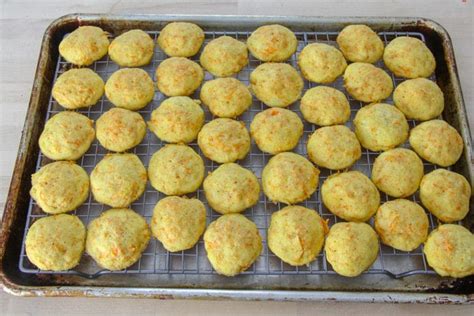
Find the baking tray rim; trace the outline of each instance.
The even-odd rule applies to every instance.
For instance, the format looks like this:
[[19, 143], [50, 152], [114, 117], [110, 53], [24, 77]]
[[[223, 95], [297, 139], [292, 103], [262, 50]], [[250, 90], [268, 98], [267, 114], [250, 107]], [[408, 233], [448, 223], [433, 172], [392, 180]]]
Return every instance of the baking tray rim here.
[[[30, 99], [9, 190], [7, 196], [0, 234], [0, 286], [7, 293], [19, 296], [57, 296], [147, 298], [174, 299], [193, 298], [252, 300], [315, 301], [381, 302], [474, 304], [474, 294], [451, 294], [423, 292], [358, 291], [290, 290], [257, 290], [166, 288], [128, 287], [61, 286], [33, 286], [18, 284], [9, 279], [3, 268], [3, 262], [7, 243], [15, 216], [15, 207], [19, 194], [18, 186], [20, 185], [26, 162], [24, 158], [31, 139], [31, 124], [36, 113], [29, 110], [39, 104], [39, 91], [46, 79], [43, 75], [46, 65], [46, 60], [50, 54], [50, 31], [66, 22], [80, 21], [115, 20], [152, 21], [192, 20], [210, 22], [223, 20], [245, 22], [281, 22], [305, 23], [316, 22], [320, 24], [325, 22], [352, 23], [383, 23], [394, 22], [412, 24], [422, 22], [443, 38], [443, 48], [452, 62], [447, 64], [447, 69], [453, 80], [452, 84], [459, 107], [458, 119], [463, 127], [460, 131], [465, 142], [465, 154], [468, 162], [472, 161], [471, 152], [471, 135], [454, 55], [451, 39], [445, 28], [433, 20], [420, 17], [372, 17], [368, 16], [340, 17], [304, 16], [235, 15], [199, 15], [177, 14], [141, 14], [123, 15], [73, 13], [57, 18], [46, 28], [42, 41]], [[473, 182], [472, 165], [468, 163], [467, 169], [471, 185]]]

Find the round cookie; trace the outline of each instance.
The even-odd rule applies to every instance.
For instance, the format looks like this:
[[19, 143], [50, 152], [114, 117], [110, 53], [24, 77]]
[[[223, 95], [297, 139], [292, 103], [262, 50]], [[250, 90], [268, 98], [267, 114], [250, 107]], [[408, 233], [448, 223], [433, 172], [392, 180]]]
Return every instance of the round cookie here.
[[357, 62], [348, 65], [344, 73], [344, 86], [348, 93], [355, 99], [367, 103], [378, 102], [387, 98], [390, 96], [393, 90], [393, 83], [391, 77], [382, 69], [368, 63], [361, 63]]
[[147, 180], [147, 175], [146, 170], [139, 158], [135, 154], [125, 153], [122, 154], [116, 153], [106, 155], [95, 167], [92, 172], [90, 177], [92, 193], [96, 201], [110, 206], [115, 208], [126, 207], [139, 198], [143, 193], [145, 189]]
[[83, 223], [77, 216], [64, 214], [61, 214], [37, 219], [31, 226], [28, 231], [25, 241], [25, 246], [26, 254], [30, 262], [37, 266], [41, 270], [63, 271], [71, 269], [78, 265], [84, 250], [86, 238], [86, 230]]
[[179, 96], [175, 97], [171, 97], [165, 100], [152, 112], [150, 120], [148, 124], [149, 129], [159, 138], [164, 141], [171, 143], [188, 143], [195, 140], [200, 130], [204, 123], [205, 116], [198, 100], [194, 100], [185, 96]]
[[462, 226], [451, 224], [441, 225], [430, 233], [423, 249], [428, 265], [432, 267], [439, 275], [460, 278], [474, 274], [474, 236], [469, 230]]
[[46, 165], [40, 168], [37, 172], [32, 175], [32, 186], [30, 192], [31, 196], [41, 208], [45, 212], [51, 214], [65, 213], [73, 210], [80, 206], [89, 196], [89, 176], [83, 168], [71, 161], [58, 161]]
[[402, 148], [395, 148], [382, 153], [375, 159], [372, 169], [372, 181], [374, 182], [378, 189], [393, 197], [406, 197], [415, 193], [419, 186], [424, 173], [423, 163], [416, 153], [408, 149]]
[[301, 52], [298, 57], [298, 64], [304, 77], [308, 80], [313, 82], [327, 84], [334, 81], [343, 73], [347, 66], [346, 60], [340, 51], [336, 47], [321, 43], [313, 43], [306, 46]]
[[352, 62], [374, 63], [382, 57], [384, 50], [384, 44], [377, 34], [369, 27], [365, 25], [347, 25], [338, 35], [336, 41], [345, 58]]
[[444, 106], [444, 97], [443, 93], [436, 83], [430, 80], [423, 78], [406, 80], [397, 86], [393, 94], [393, 98], [395, 106], [404, 113], [407, 118], [423, 121], [434, 119], [443, 113]]
[[303, 81], [297, 71], [290, 65], [283, 63], [265, 63], [258, 66], [250, 75], [250, 79], [251, 89], [257, 98], [268, 106], [273, 107], [286, 107], [298, 100], [300, 98], [303, 88]]
[[212, 40], [204, 48], [200, 57], [200, 63], [206, 70], [215, 76], [220, 77], [225, 77], [230, 76], [239, 72], [248, 64], [248, 57], [247, 46], [242, 42], [228, 36], [222, 36]]
[[262, 184], [264, 192], [269, 199], [274, 202], [281, 202], [287, 204], [294, 204], [303, 201], [308, 198], [316, 191], [318, 184], [320, 171], [309, 161], [302, 156], [291, 152], [285, 152], [276, 155], [270, 159], [268, 163], [264, 168], [262, 174]]
[[300, 206], [288, 206], [272, 214], [271, 221], [268, 231], [268, 245], [271, 251], [284, 262], [294, 266], [300, 266], [308, 264], [319, 254], [323, 246], [325, 235], [328, 229], [326, 222], [318, 215], [316, 211]]
[[319, 128], [308, 138], [307, 149], [309, 159], [319, 166], [334, 170], [338, 170], [347, 168], [354, 164], [361, 156], [361, 147], [355, 134], [347, 127], [343, 125], [336, 125]]
[[93, 26], [81, 26], [72, 32], [61, 41], [59, 45], [59, 52], [62, 57], [73, 64], [81, 66], [86, 66], [90, 65], [95, 61], [100, 59], [107, 54], [109, 43], [107, 32], [103, 31], [101, 28]]
[[134, 29], [121, 34], [112, 41], [109, 47], [109, 56], [114, 62], [123, 67], [140, 67], [149, 64], [153, 56], [154, 48], [154, 42], [150, 35], [139, 29]]
[[380, 194], [376, 187], [369, 178], [359, 171], [347, 171], [349, 172], [337, 173], [332, 175], [327, 178], [322, 185], [321, 190], [321, 195], [323, 203], [331, 212], [339, 217], [348, 221], [361, 222], [369, 220], [376, 212], [380, 204]]
[[161, 31], [157, 40], [157, 42], [160, 47], [168, 56], [177, 57], [190, 57], [197, 54], [204, 40], [205, 35], [202, 29], [195, 24], [186, 22], [173, 22], [166, 25]]
[[101, 267], [113, 271], [125, 269], [137, 262], [148, 245], [151, 233], [149, 227], [144, 218], [131, 209], [116, 208], [103, 212], [100, 216], [89, 223], [86, 244], [86, 251]]
[[265, 62], [279, 62], [289, 59], [296, 51], [298, 42], [296, 37], [292, 31], [285, 27], [280, 25], [275, 24], [273, 25], [267, 25], [259, 27], [251, 34], [247, 40], [247, 46], [252, 55], [258, 59]]
[[204, 73], [201, 67], [195, 62], [183, 57], [171, 57], [161, 62], [156, 70], [156, 74], [157, 86], [160, 92], [167, 96], [187, 96], [192, 94], [200, 85], [204, 77]]
[[204, 125], [198, 135], [198, 145], [205, 156], [210, 159], [219, 163], [233, 162], [244, 158], [250, 150], [250, 136], [243, 122], [225, 118], [218, 118]]
[[341, 222], [332, 226], [326, 239], [325, 250], [327, 260], [331, 265], [335, 272], [343, 276], [350, 277], [356, 277], [369, 268], [374, 262], [378, 255], [379, 247], [377, 235], [370, 225], [365, 223]]
[[326, 126], [330, 125], [343, 124], [349, 120], [350, 116], [350, 106], [345, 94], [334, 88], [322, 86], [317, 86], [306, 91], [301, 100], [300, 105], [300, 109], [305, 120], [311, 123], [321, 126]]
[[39, 138], [39, 147], [44, 155], [53, 160], [78, 160], [89, 149], [95, 137], [95, 132], [93, 126], [93, 121], [81, 114], [69, 111], [64, 111], [56, 114], [47, 121]]
[[204, 235], [204, 244], [208, 258], [212, 266], [219, 274], [227, 276], [234, 276], [244, 271], [250, 267], [258, 257], [262, 250], [262, 239], [256, 225], [244, 216], [240, 214], [227, 214], [220, 217], [209, 225]]
[[98, 140], [103, 147], [111, 151], [119, 152], [123, 152], [136, 146], [142, 141], [146, 133], [146, 123], [140, 114], [123, 108], [112, 108], [100, 116], [96, 123], [96, 135]]
[[383, 243], [398, 250], [405, 251], [411, 251], [419, 247], [426, 239], [428, 235], [429, 221], [424, 209], [416, 203], [405, 199], [397, 199], [385, 203], [379, 207], [375, 217], [375, 228]]
[[436, 62], [432, 53], [422, 41], [416, 38], [403, 36], [404, 37], [398, 37], [392, 40], [386, 47], [383, 56], [384, 63], [396, 76], [409, 78], [428, 77], [433, 73], [436, 67]]
[[200, 96], [201, 101], [207, 106], [212, 114], [219, 117], [230, 118], [234, 118], [245, 112], [252, 105], [252, 96], [248, 88], [240, 81], [234, 78], [218, 78], [204, 83], [201, 89]]
[[420, 197], [421, 201], [426, 208], [441, 221], [446, 222], [453, 222], [461, 220], [466, 216], [469, 211], [469, 206], [471, 194], [471, 186], [464, 176], [448, 170], [442, 169], [437, 169], [423, 176], [420, 185]]
[[457, 131], [457, 130], [443, 120], [431, 120], [420, 124], [411, 130], [409, 138], [410, 144], [414, 151], [424, 159], [432, 163], [443, 167], [447, 167], [452, 165], [458, 161], [463, 151], [464, 145], [461, 135]]
[[209, 204], [214, 210], [221, 214], [234, 213], [241, 212], [253, 206], [258, 202], [260, 193], [260, 186], [257, 177], [251, 171], [240, 166], [234, 163], [227, 163], [220, 166], [206, 177], [203, 184], [204, 193]]
[[193, 192], [197, 190], [201, 184], [204, 178], [205, 169], [203, 160], [191, 147], [184, 145], [166, 145], [158, 151], [151, 157], [148, 168], [148, 173], [151, 185], [157, 190], [167, 195], [181, 195]]
[[151, 221], [151, 229], [152, 233], [163, 245], [165, 249], [171, 252], [176, 252], [192, 248], [198, 241], [200, 237], [204, 232], [206, 224], [206, 209], [203, 203], [197, 199], [189, 199], [185, 197], [170, 196], [162, 199], [156, 204]]
[[250, 132], [260, 150], [271, 154], [275, 154], [286, 151], [289, 151], [296, 147], [300, 138], [303, 134], [303, 123], [296, 113], [286, 109], [278, 108], [270, 108], [256, 114], [250, 126]]
[[355, 128], [355, 132], [362, 146], [372, 151], [384, 151], [395, 147], [403, 143], [407, 140], [409, 133], [409, 125], [403, 113], [395, 107], [391, 105], [383, 103], [376, 103], [362, 107], [357, 113], [353, 121]]
[[91, 106], [96, 104], [102, 96], [104, 92], [104, 83], [101, 77], [92, 70], [88, 68], [83, 68], [79, 69], [70, 69], [59, 76], [54, 85], [52, 91], [52, 96], [62, 107], [72, 110]]
[[137, 68], [123, 68], [113, 73], [107, 81], [105, 87], [105, 93], [107, 97], [115, 106], [133, 111], [142, 109], [153, 100], [155, 90], [153, 82], [149, 75], [142, 69]]

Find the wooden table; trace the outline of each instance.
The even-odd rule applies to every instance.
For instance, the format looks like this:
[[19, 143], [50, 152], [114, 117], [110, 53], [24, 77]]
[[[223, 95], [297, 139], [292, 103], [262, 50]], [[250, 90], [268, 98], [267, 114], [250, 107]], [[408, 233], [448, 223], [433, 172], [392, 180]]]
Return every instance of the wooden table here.
[[[86, 13], [157, 13], [224, 14], [342, 16], [419, 16], [433, 19], [442, 24], [450, 33], [454, 46], [462, 86], [471, 125], [474, 121], [473, 23], [474, 9], [472, 0], [436, 0], [416, 1], [412, 0], [372, 1], [343, 0], [335, 1], [325, 0], [321, 1], [309, 0], [298, 1], [286, 0], [261, 1], [253, 0], [186, 1], [178, 0], [160, 0], [122, 1], [100, 0], [66, 1], [22, 0], [16, 1], [0, 0], [0, 192], [0, 214], [2, 214], [29, 98], [42, 36], [45, 29], [54, 19], [65, 14], [77, 12]], [[251, 314], [262, 313], [274, 315], [314, 315], [318, 313], [331, 314], [358, 314], [379, 313], [385, 315], [415, 312], [421, 314], [445, 313], [464, 315], [473, 309], [465, 306], [394, 305], [383, 304], [327, 303], [234, 302], [224, 301], [175, 301], [108, 299], [46, 298], [17, 298], [0, 292], [0, 314], [46, 314], [67, 313], [86, 314], [123, 313], [132, 312], [142, 314], [230, 314]]]

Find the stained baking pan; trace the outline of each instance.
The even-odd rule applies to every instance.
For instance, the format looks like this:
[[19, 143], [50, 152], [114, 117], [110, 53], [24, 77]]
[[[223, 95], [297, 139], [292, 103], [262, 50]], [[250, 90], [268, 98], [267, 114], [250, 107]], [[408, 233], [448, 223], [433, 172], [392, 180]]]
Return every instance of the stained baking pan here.
[[[375, 29], [386, 43], [398, 36], [409, 36], [418, 38], [426, 43], [434, 53], [437, 63], [436, 73], [431, 79], [436, 80], [444, 92], [446, 107], [442, 117], [462, 134], [465, 144], [463, 156], [452, 168], [472, 181], [471, 158], [471, 139], [450, 39], [445, 30], [435, 22], [420, 18], [335, 18], [301, 17], [144, 15], [121, 16], [72, 14], [61, 18], [51, 24], [44, 36], [31, 98], [14, 173], [5, 209], [0, 245], [0, 269], [2, 284], [7, 291], [17, 295], [106, 296], [129, 297], [265, 299], [278, 300], [329, 300], [452, 303], [473, 303], [473, 277], [456, 280], [437, 276], [427, 265], [421, 249], [409, 253], [396, 251], [382, 245], [379, 257], [373, 267], [359, 277], [351, 279], [338, 276], [327, 263], [322, 253], [310, 266], [295, 268], [283, 263], [271, 253], [265, 245], [262, 255], [250, 269], [238, 277], [228, 278], [216, 274], [206, 259], [202, 241], [191, 250], [177, 253], [167, 253], [157, 241], [152, 241], [139, 262], [125, 271], [111, 272], [98, 268], [86, 254], [79, 266], [73, 270], [59, 273], [37, 270], [28, 260], [24, 253], [23, 238], [31, 223], [44, 215], [29, 197], [30, 177], [47, 159], [38, 151], [37, 140], [46, 120], [61, 109], [51, 97], [51, 87], [56, 77], [72, 66], [58, 56], [58, 44], [65, 35], [81, 25], [96, 25], [111, 33], [111, 38], [129, 29], [141, 28], [156, 39], [162, 27], [170, 21], [188, 21], [197, 23], [205, 30], [206, 42], [218, 36], [227, 35], [244, 41], [252, 30], [263, 24], [278, 23], [290, 27], [295, 33], [299, 42], [297, 54], [309, 42], [324, 42], [333, 44], [338, 33], [346, 24], [363, 23]], [[268, 203], [262, 193], [259, 203], [244, 214], [255, 221], [264, 237], [270, 214], [281, 206]], [[149, 219], [154, 205], [161, 196], [149, 186], [143, 197], [131, 206], [135, 210]], [[149, 131], [144, 141], [133, 150], [147, 165], [149, 156], [164, 145]], [[262, 168], [270, 156], [262, 153], [253, 145], [250, 155], [239, 163], [251, 169], [259, 176]], [[86, 223], [100, 214], [105, 208], [91, 198], [74, 213]], [[89, 172], [106, 153], [96, 141], [79, 163]], [[105, 80], [119, 67], [106, 57], [91, 66]], [[338, 221], [320, 202], [318, 191], [304, 205], [316, 210], [331, 223]], [[112, 106], [104, 97], [97, 105], [80, 112], [94, 119]], [[369, 174], [375, 154], [364, 150], [363, 156], [353, 168]], [[265, 107], [255, 99], [251, 109], [239, 118], [248, 124], [256, 113]], [[146, 120], [164, 97], [157, 92], [152, 103], [140, 112]], [[250, 63], [236, 78], [248, 84], [248, 75], [260, 62], [251, 58]], [[153, 75], [156, 66], [166, 57], [157, 47], [152, 63], [144, 69]], [[305, 141], [315, 127], [306, 123], [304, 136], [295, 151], [305, 155]], [[473, 210], [461, 224], [473, 230]], [[349, 97], [353, 116], [362, 105]], [[206, 159], [206, 169], [212, 171], [217, 165]], [[208, 208], [208, 223], [218, 216]], [[342, 83], [340, 78], [333, 86], [342, 90]], [[425, 173], [436, 167], [425, 163]], [[434, 218], [430, 217], [431, 229], [438, 224]], [[321, 177], [322, 181], [331, 173], [323, 170]], [[299, 114], [299, 105], [289, 107]], [[203, 199], [202, 191], [198, 190], [196, 197]], [[206, 122], [213, 118], [210, 113], [206, 113]], [[297, 66], [294, 55], [289, 63]], [[393, 76], [395, 85], [402, 80]], [[307, 81], [304, 89], [312, 87]], [[411, 199], [418, 201], [415, 194]], [[212, 78], [206, 74], [206, 81]], [[190, 144], [198, 151], [196, 144]]]

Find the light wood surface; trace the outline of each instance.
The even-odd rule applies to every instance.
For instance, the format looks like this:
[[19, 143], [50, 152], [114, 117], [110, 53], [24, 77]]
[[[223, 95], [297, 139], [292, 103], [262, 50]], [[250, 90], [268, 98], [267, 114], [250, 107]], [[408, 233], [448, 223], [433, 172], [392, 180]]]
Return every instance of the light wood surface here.
[[[161, 13], [271, 15], [352, 16], [419, 16], [433, 19], [443, 25], [451, 35], [456, 55], [460, 78], [470, 122], [474, 122], [473, 22], [474, 10], [472, 0], [399, 0], [383, 1], [367, 0], [311, 1], [274, 0], [270, 1], [245, 0], [194, 1], [168, 0], [115, 1], [107, 0], [60, 1], [20, 0], [16, 1], [0, 0], [0, 215], [2, 214], [29, 98], [42, 36], [45, 29], [54, 19], [65, 14], [77, 12], [86, 13]], [[245, 302], [213, 301], [170, 301], [148, 300], [55, 298], [19, 298], [0, 292], [0, 314], [75, 314], [102, 315], [107, 313], [122, 314], [132, 313], [141, 314], [200, 314], [212, 315], [233, 314], [249, 315], [254, 314], [283, 315], [349, 314], [353, 315], [372, 314], [394, 315], [414, 313], [422, 315], [443, 314], [466, 315], [473, 311], [471, 306], [392, 305], [384, 304]]]

